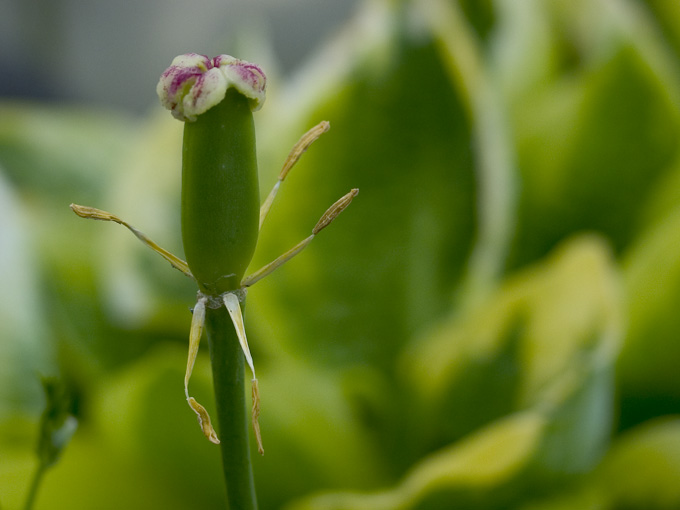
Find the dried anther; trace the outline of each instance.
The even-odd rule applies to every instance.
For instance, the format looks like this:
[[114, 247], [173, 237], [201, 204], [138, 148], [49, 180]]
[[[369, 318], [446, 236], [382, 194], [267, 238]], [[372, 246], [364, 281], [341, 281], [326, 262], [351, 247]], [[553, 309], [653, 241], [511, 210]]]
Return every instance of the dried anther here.
[[305, 133], [293, 147], [285, 161], [276, 183], [263, 203], [260, 210], [260, 217], [259, 226], [261, 229], [280, 187], [290, 171], [299, 160], [302, 155], [321, 135], [330, 129], [330, 123], [327, 121], [322, 121]]
[[287, 262], [307, 247], [318, 233], [326, 227], [346, 209], [353, 199], [360, 192], [356, 187], [334, 203], [322, 216], [312, 230], [312, 234], [273, 261], [251, 274], [244, 278], [241, 283], [241, 287], [248, 287], [267, 276]]
[[158, 245], [144, 234], [128, 223], [116, 216], [106, 211], [87, 206], [72, 204], [69, 206], [77, 215], [83, 218], [114, 222], [124, 226], [130, 230], [133, 234], [147, 246], [167, 260], [174, 267], [179, 270], [187, 276], [194, 278], [186, 262], [172, 254]]
[[190, 332], [189, 351], [186, 371], [184, 381], [185, 395], [190, 406], [196, 413], [198, 418], [199, 424], [205, 436], [212, 442], [216, 444], [220, 442], [212, 426], [209, 415], [205, 408], [197, 402], [194, 398], [189, 396], [188, 385], [194, 366], [198, 351], [203, 328], [205, 321], [205, 310], [207, 298], [201, 296], [194, 307]]
[[193, 397], [189, 397], [187, 400], [190, 406], [197, 415], [199, 424], [205, 436], [214, 444], [219, 444], [220, 442], [212, 426], [209, 415], [203, 406], [196, 401]]
[[259, 388], [254, 366], [247, 339], [244, 325], [242, 313], [238, 297], [233, 293], [225, 293], [223, 296], [224, 303], [232, 320], [243, 352], [247, 363], [250, 368], [253, 375], [252, 384], [252, 394], [253, 400], [252, 407], [252, 422], [258, 445], [258, 450], [260, 454], [264, 455], [258, 419], [260, 411], [259, 396]]

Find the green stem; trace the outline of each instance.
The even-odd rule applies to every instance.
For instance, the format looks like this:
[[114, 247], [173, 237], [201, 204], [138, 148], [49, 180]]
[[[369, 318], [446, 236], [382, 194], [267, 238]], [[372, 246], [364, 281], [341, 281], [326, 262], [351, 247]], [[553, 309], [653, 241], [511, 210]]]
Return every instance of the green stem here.
[[46, 467], [44, 463], [40, 462], [34, 473], [31, 483], [24, 506], [24, 510], [31, 510], [37, 497], [38, 489], [42, 480], [43, 476], [46, 471]]
[[257, 510], [257, 503], [250, 454], [248, 428], [249, 417], [245, 392], [245, 368], [244, 357], [231, 319], [225, 307], [206, 310], [205, 327], [209, 343], [217, 414], [217, 429], [221, 448], [223, 469], [226, 483], [228, 507], [234, 510]]

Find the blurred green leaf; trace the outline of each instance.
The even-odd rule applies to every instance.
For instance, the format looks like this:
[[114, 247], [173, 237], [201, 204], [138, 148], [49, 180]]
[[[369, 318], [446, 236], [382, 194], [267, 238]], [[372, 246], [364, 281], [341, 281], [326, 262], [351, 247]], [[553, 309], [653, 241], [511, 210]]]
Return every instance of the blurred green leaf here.
[[[41, 298], [27, 306], [33, 327], [43, 327], [50, 333], [52, 354], [69, 367], [65, 372], [70, 379], [86, 379], [103, 367], [114, 365], [140, 352], [140, 341], [111, 340], [120, 337], [121, 324], [112, 322], [103, 309], [99, 279], [109, 273], [101, 263], [106, 229], [80, 220], [67, 207], [72, 202], [99, 201], [110, 186], [113, 171], [128, 150], [137, 130], [137, 121], [111, 112], [98, 112], [76, 107], [35, 105], [26, 103], [1, 103], [0, 108], [0, 162], [4, 163], [6, 174], [14, 184], [19, 201], [13, 208], [12, 217], [18, 217], [33, 252], [33, 257], [24, 257], [34, 275], [45, 276], [37, 283]], [[15, 275], [22, 275], [18, 267]]]
[[526, 412], [510, 416], [476, 433], [459, 444], [455, 444], [426, 458], [416, 465], [397, 487], [391, 490], [370, 494], [344, 493], [315, 496], [286, 507], [291, 510], [387, 510], [425, 508], [444, 508], [454, 505], [458, 508], [500, 508], [496, 500], [510, 482], [515, 481], [539, 446], [541, 434], [546, 424], [545, 419], [540, 413]]
[[[184, 257], [181, 241], [179, 209], [181, 173], [182, 124], [160, 110], [140, 124], [139, 135], [116, 164], [111, 183], [104, 198], [102, 207], [116, 213], [144, 232], [160, 245], [180, 257]], [[105, 249], [101, 259], [105, 306], [112, 319], [128, 328], [155, 327], [170, 324], [176, 329], [180, 327], [175, 318], [189, 305], [188, 301], [196, 290], [194, 282], [173, 269], [156, 254], [146, 248], [125, 230], [112, 225], [101, 238]]]
[[561, 493], [545, 500], [535, 501], [520, 506], [518, 510], [612, 510], [611, 502], [601, 491], [596, 490], [589, 486], [581, 487], [567, 486]]
[[386, 469], [375, 443], [357, 418], [355, 410], [344, 394], [339, 373], [312, 367], [307, 364], [282, 357], [260, 377], [262, 404], [261, 424], [266, 453], [264, 457], [255, 459], [254, 466], [259, 493], [259, 505], [264, 508], [280, 508], [288, 501], [302, 496], [311, 490], [352, 488], [365, 489], [381, 485], [386, 482]]
[[[469, 127], [464, 105], [454, 90], [433, 40], [423, 34], [411, 35], [404, 29], [405, 13], [395, 6], [383, 10], [382, 31], [355, 34], [343, 48], [351, 53], [358, 46], [354, 63], [327, 94], [318, 98], [291, 122], [300, 133], [324, 118], [333, 126], [305, 155], [287, 181], [261, 234], [253, 268], [268, 262], [307, 236], [315, 221], [331, 203], [354, 186], [362, 190], [349, 209], [299, 257], [252, 290], [251, 297], [259, 311], [276, 322], [277, 342], [292, 352], [304, 353], [322, 363], [336, 366], [366, 363], [389, 370], [396, 353], [412, 333], [448, 308], [470, 252], [475, 226], [475, 179]], [[273, 183], [275, 169], [264, 168], [263, 183]], [[374, 54], [390, 42], [385, 53]], [[313, 71], [321, 75], [327, 70], [318, 68]], [[288, 147], [281, 147], [280, 160]]]
[[452, 84], [463, 99], [471, 126], [471, 143], [474, 148], [475, 172], [476, 229], [473, 246], [461, 287], [459, 301], [464, 305], [477, 302], [491, 291], [502, 273], [515, 224], [516, 180], [515, 157], [508, 126], [506, 109], [501, 97], [501, 91], [485, 61], [483, 49], [472, 30], [470, 24], [456, 3], [443, 0], [429, 0], [415, 5], [422, 6], [418, 14], [425, 19], [437, 47]]
[[[125, 508], [134, 509], [155, 508], [177, 509], [192, 507], [222, 507], [226, 504], [220, 468], [219, 450], [206, 440], [201, 433], [194, 414], [186, 403], [182, 388], [182, 382], [186, 365], [186, 351], [173, 348], [157, 348], [126, 368], [106, 376], [94, 388], [89, 388], [87, 414], [79, 432], [63, 459], [46, 478], [36, 509], [44, 508], [101, 509]], [[211, 408], [209, 366], [205, 357], [199, 357], [192, 378], [192, 391]]]
[[39, 373], [50, 373], [54, 367], [54, 353], [49, 341], [49, 331], [45, 321], [43, 302], [39, 294], [39, 276], [35, 265], [38, 257], [23, 206], [15, 190], [6, 179], [0, 167], [0, 282], [0, 359], [3, 365], [0, 371], [0, 420], [10, 417], [12, 413], [29, 413], [38, 417], [43, 400], [39, 377]]
[[54, 106], [15, 102], [2, 102], [0, 106], [0, 161], [15, 184], [23, 191], [38, 195], [54, 204], [57, 198], [65, 199], [69, 194], [75, 199], [92, 200], [99, 197], [105, 186], [105, 181], [102, 177], [109, 174], [112, 165], [126, 149], [134, 137], [134, 121], [111, 111], [96, 112], [85, 108]]
[[[680, 13], [674, 2], [611, 0], [366, 2], [355, 19], [286, 85], [272, 83], [267, 107], [257, 116], [263, 192], [269, 189], [290, 146], [309, 126], [328, 119], [333, 129], [315, 143], [289, 178], [263, 230], [255, 266], [265, 264], [307, 235], [321, 212], [352, 187], [362, 189], [354, 204], [298, 258], [251, 290], [247, 322], [261, 380], [263, 432], [267, 456], [254, 459], [262, 508], [311, 508], [458, 509], [675, 508], [676, 420], [652, 422], [616, 439], [608, 456], [618, 394], [622, 395], [620, 429], [680, 409], [680, 387], [676, 381], [678, 277], [680, 90], [677, 37]], [[39, 504], [46, 508], [212, 508], [224, 505], [217, 450], [204, 440], [181, 392], [190, 304], [195, 288], [123, 229], [79, 220], [66, 208], [72, 200], [112, 210], [181, 257], [178, 206], [181, 125], [166, 116], [142, 120], [77, 108], [4, 103], [0, 105], [1, 220], [0, 354], [3, 360], [0, 473], [3, 505], [19, 506], [31, 468], [32, 420], [10, 413], [35, 410], [40, 400], [34, 370], [57, 360], [65, 378], [75, 386], [80, 431], [48, 477]], [[207, 358], [200, 357], [192, 384], [198, 398], [211, 405]], [[623, 259], [627, 308], [622, 315], [616, 265], [608, 246]], [[499, 284], [509, 239], [514, 243], [507, 269], [528, 266]], [[630, 327], [614, 380], [623, 314]], [[597, 232], [599, 238], [564, 239], [585, 229]], [[519, 176], [520, 207], [515, 206], [515, 158]]]
[[[110, 376], [90, 392], [89, 421], [69, 449], [69, 453], [46, 479], [40, 500], [52, 501], [55, 509], [67, 504], [73, 509], [99, 508], [98, 497], [108, 501], [100, 508], [112, 508], [116, 504], [132, 509], [148, 508], [149, 502], [173, 501], [162, 508], [219, 507], [225, 504], [218, 449], [202, 436], [194, 414], [186, 404], [181, 385], [186, 364], [186, 352], [172, 348], [154, 350], [129, 367]], [[262, 400], [262, 428], [267, 456], [254, 458], [262, 508], [277, 508], [290, 499], [306, 493], [312, 488], [369, 487], [380, 483], [382, 468], [370, 442], [356, 423], [335, 376], [283, 359], [274, 372], [259, 375]], [[207, 356], [199, 356], [191, 383], [193, 393], [211, 410], [210, 372]], [[116, 494], [118, 482], [136, 478], [138, 482], [124, 494]], [[86, 480], [88, 486], [76, 504], [67, 496]], [[90, 448], [92, 457], [83, 462], [83, 456]], [[108, 477], [98, 477], [94, 473], [108, 473]], [[78, 474], [82, 470], [88, 470], [88, 475]]]
[[657, 24], [664, 39], [668, 41], [668, 45], [675, 53], [676, 61], [680, 56], [680, 5], [675, 2], [664, 0], [645, 0], [641, 3], [650, 9], [654, 16], [654, 22]]
[[[527, 491], [546, 494], [571, 477], [589, 472], [606, 450], [613, 412], [613, 366], [621, 333], [619, 282], [606, 245], [596, 238], [581, 238], [566, 244], [548, 261], [512, 277], [488, 302], [465, 314], [453, 317], [433, 334], [418, 341], [405, 354], [401, 364], [415, 393], [413, 402], [401, 402], [413, 426], [399, 424], [419, 436], [405, 434], [404, 439], [422, 443], [424, 435], [429, 438], [424, 446], [443, 446], [466, 434], [472, 434], [434, 454], [435, 462], [422, 461], [392, 490], [367, 495], [349, 494], [321, 496], [300, 504], [300, 508], [383, 508], [388, 509], [441, 508], [454, 503], [464, 508], [506, 508], [509, 501], [516, 501]], [[495, 478], [494, 462], [502, 463], [510, 458], [517, 467]], [[484, 444], [494, 459], [461, 453], [476, 450], [478, 442]], [[528, 443], [504, 437], [508, 429], [524, 435]], [[489, 426], [482, 432], [472, 432], [483, 425]], [[494, 394], [499, 388], [504, 398]], [[505, 366], [505, 371], [492, 369]]]
[[680, 265], [677, 254], [677, 248], [680, 241], [680, 208], [676, 207], [672, 212], [658, 221], [642, 235], [627, 253], [624, 263], [628, 301], [629, 330], [619, 364], [619, 376], [623, 387], [624, 397], [632, 399], [629, 406], [624, 407], [626, 421], [636, 423], [642, 419], [676, 409], [680, 400], [680, 386], [677, 376], [677, 367], [680, 362], [680, 346], [677, 341], [680, 322], [677, 311], [677, 304], [680, 299]]
[[[628, 245], [641, 225], [638, 219], [646, 197], [675, 161], [680, 127], [676, 89], [672, 89], [656, 62], [649, 60], [647, 50], [629, 39], [612, 36], [605, 50], [599, 42], [587, 63], [573, 73], [536, 89], [513, 108], [523, 182], [518, 234], [511, 263], [516, 266], [541, 256], [562, 237], [577, 230], [594, 229], [608, 236], [618, 252]], [[606, 8], [592, 22], [606, 26], [612, 19]]]
[[600, 480], [607, 493], [611, 494], [614, 508], [628, 510], [638, 509], [653, 510], [670, 510], [680, 507], [680, 489], [677, 482], [680, 477], [680, 421], [676, 416], [651, 421], [628, 432], [616, 442], [598, 472]]
[[[611, 370], [621, 331], [619, 303], [620, 299], [616, 273], [606, 246], [597, 239], [582, 238], [566, 244], [546, 262], [514, 276], [485, 304], [464, 314], [455, 314], [431, 333], [413, 344], [403, 358], [402, 365], [409, 382], [416, 390], [417, 400], [425, 404], [426, 423], [431, 424], [439, 441], [456, 438], [489, 420], [528, 406], [546, 407], [559, 415], [559, 409], [587, 387], [583, 407], [565, 412], [563, 418], [570, 420], [571, 426], [585, 425], [587, 416], [598, 416], [596, 429], [576, 441], [585, 446], [586, 438], [592, 435], [600, 440], [610, 421], [608, 402], [611, 398]], [[573, 454], [578, 450], [594, 453], [592, 449], [582, 447], [568, 449]], [[596, 399], [591, 405], [586, 404], [589, 398]]]

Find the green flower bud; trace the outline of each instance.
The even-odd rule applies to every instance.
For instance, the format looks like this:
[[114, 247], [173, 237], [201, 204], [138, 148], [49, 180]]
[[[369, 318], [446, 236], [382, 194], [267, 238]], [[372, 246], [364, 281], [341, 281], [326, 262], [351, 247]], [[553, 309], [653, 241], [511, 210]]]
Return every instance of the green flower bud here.
[[182, 183], [182, 234], [187, 263], [202, 292], [213, 296], [237, 289], [253, 254], [257, 240], [259, 221], [259, 193], [254, 126], [251, 112], [261, 107], [265, 97], [266, 77], [258, 66], [224, 55], [211, 59], [201, 55], [187, 54], [176, 58], [162, 76], [157, 88], [162, 104], [171, 110], [174, 117], [186, 121], [184, 133]]

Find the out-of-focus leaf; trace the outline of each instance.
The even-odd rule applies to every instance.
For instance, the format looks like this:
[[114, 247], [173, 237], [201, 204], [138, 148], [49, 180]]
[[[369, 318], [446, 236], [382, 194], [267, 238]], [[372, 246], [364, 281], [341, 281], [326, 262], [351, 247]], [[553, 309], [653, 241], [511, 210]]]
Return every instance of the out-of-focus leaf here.
[[669, 47], [673, 50], [676, 56], [676, 61], [680, 56], [680, 3], [664, 0], [646, 0], [643, 2], [651, 10], [654, 15], [654, 20], [659, 26], [664, 37], [668, 42]]
[[[109, 375], [88, 389], [87, 397], [80, 402], [86, 408], [79, 429], [61, 459], [44, 478], [35, 506], [35, 510], [90, 510], [95, 508], [105, 510], [162, 508], [170, 510], [190, 508], [224, 508], [225, 501], [218, 449], [204, 439], [181, 389], [187, 353], [173, 349], [164, 351], [159, 349], [117, 374]], [[10, 436], [4, 433], [0, 434], [0, 471], [3, 481], [0, 494], [4, 502], [18, 508], [25, 495], [35, 461], [32, 445], [35, 439], [34, 427], [28, 427], [30, 434]], [[197, 395], [210, 395], [209, 368], [205, 358], [198, 359], [191, 385]]]
[[265, 456], [254, 460], [256, 479], [259, 489], [259, 503], [262, 508], [281, 508], [284, 503], [314, 490], [368, 489], [385, 483], [386, 477], [377, 446], [362, 428], [353, 408], [345, 397], [339, 375], [328, 370], [323, 370], [281, 357], [272, 363], [272, 369], [259, 376], [262, 402], [261, 426], [265, 445]]
[[465, 16], [469, 21], [470, 24], [481, 39], [485, 39], [493, 32], [494, 24], [497, 18], [493, 0], [463, 0], [461, 3], [461, 8], [464, 12]]
[[[205, 439], [193, 413], [187, 404], [182, 388], [187, 355], [185, 350], [167, 346], [159, 347], [107, 380], [93, 397], [97, 399], [95, 420], [104, 442], [120, 454], [121, 461], [135, 464], [148, 473], [151, 487], [146, 493], [151, 495], [155, 481], [163, 481], [168, 491], [175, 494], [177, 508], [224, 506], [225, 494], [221, 472], [219, 448]], [[205, 356], [198, 356], [191, 381], [192, 394], [214, 415], [214, 405], [211, 396], [210, 369]], [[134, 502], [130, 501], [126, 506], [132, 508]], [[187, 325], [191, 318], [187, 312]]]
[[[110, 320], [101, 304], [102, 291], [98, 279], [108, 273], [102, 265], [103, 243], [98, 241], [106, 238], [107, 230], [103, 225], [78, 219], [67, 206], [72, 202], [97, 203], [110, 187], [112, 172], [128, 149], [137, 132], [137, 121], [109, 112], [97, 112], [71, 107], [49, 107], [26, 104], [0, 104], [0, 159], [6, 167], [6, 173], [16, 186], [26, 232], [30, 232], [30, 242], [35, 254], [33, 259], [27, 258], [45, 278], [40, 282], [44, 320], [33, 323], [48, 327], [54, 340], [53, 346], [64, 364], [69, 365], [66, 377], [86, 380], [102, 367], [113, 366], [142, 351], [146, 344], [139, 341], [125, 341], [132, 335], [126, 335], [119, 339], [121, 325]], [[38, 311], [37, 304], [30, 308]]]
[[[179, 510], [192, 507], [191, 499], [177, 490], [159, 473], [149, 471], [146, 465], [139, 458], [133, 459], [121, 455], [114, 445], [104, 442], [99, 434], [81, 429], [69, 446], [68, 452], [54, 469], [45, 477], [34, 510], [117, 510], [124, 508], [139, 510], [154, 508], [162, 508], [168, 510]], [[203, 504], [201, 494], [197, 493], [197, 504]], [[220, 504], [211, 501], [211, 505], [218, 508]]]
[[[369, 363], [376, 367], [389, 367], [396, 353], [412, 333], [448, 307], [470, 251], [475, 221], [475, 187], [469, 128], [464, 107], [451, 84], [432, 39], [423, 33], [409, 34], [404, 25], [407, 13], [399, 3], [377, 2], [384, 7], [386, 34], [378, 42], [370, 29], [356, 35], [349, 45], [332, 47], [333, 55], [340, 51], [355, 55], [357, 59], [328, 95], [317, 99], [292, 122], [300, 132], [323, 119], [331, 121], [331, 130], [313, 145], [290, 175], [261, 232], [255, 266], [265, 264], [308, 235], [317, 218], [339, 197], [355, 186], [362, 191], [353, 203], [304, 253], [258, 285], [251, 295], [259, 310], [276, 321], [277, 341], [290, 350], [312, 356], [320, 363], [337, 364]], [[314, 68], [317, 78], [323, 76], [336, 61], [329, 57], [327, 65]], [[392, 43], [382, 58], [366, 59], [388, 43]], [[264, 174], [263, 183], [274, 183], [275, 170]], [[316, 96], [313, 83], [299, 93]], [[291, 145], [297, 134], [284, 132]], [[354, 47], [362, 48], [361, 41], [368, 43], [362, 50], [352, 53]]]
[[[409, 382], [416, 390], [417, 400], [424, 403], [425, 422], [436, 444], [454, 439], [489, 421], [513, 410], [536, 406], [550, 408], [555, 420], [550, 427], [563, 439], [574, 443], [572, 447], [559, 449], [574, 461], [571, 469], [581, 470], [593, 462], [609, 427], [611, 408], [611, 370], [621, 331], [617, 278], [606, 246], [598, 239], [584, 238], [567, 243], [547, 262], [514, 276], [487, 303], [463, 315], [455, 315], [409, 349], [402, 363]], [[545, 449], [546, 461], [554, 467], [562, 466], [567, 473], [571, 463], [564, 459], [549, 459], [550, 454]], [[586, 457], [579, 461], [577, 452]]]
[[510, 416], [478, 432], [461, 442], [430, 455], [416, 465], [394, 489], [370, 494], [343, 493], [315, 496], [290, 505], [286, 509], [293, 510], [391, 510], [457, 508], [500, 508], [498, 500], [507, 496], [507, 486], [521, 474], [541, 443], [541, 437], [546, 425], [546, 418], [537, 412], [525, 412]]
[[520, 506], [517, 510], [612, 510], [611, 501], [601, 491], [589, 486], [581, 487], [567, 486], [562, 492], [545, 500], [535, 501]]
[[134, 138], [133, 121], [113, 112], [94, 112], [83, 108], [51, 107], [26, 103], [15, 103], [7, 102], [0, 104], [0, 161], [5, 167], [12, 180], [23, 191], [30, 195], [40, 195], [53, 205], [58, 199], [67, 200], [67, 195], [79, 195], [85, 201], [99, 197], [106, 184], [106, 179], [113, 165]]
[[444, 0], [427, 0], [415, 4], [422, 7], [418, 14], [424, 18], [435, 42], [439, 48], [443, 64], [458, 94], [462, 97], [470, 117], [472, 143], [474, 148], [476, 187], [476, 230], [474, 244], [460, 291], [460, 301], [464, 306], [468, 303], [476, 303], [492, 291], [502, 273], [515, 225], [516, 207], [516, 177], [514, 148], [512, 148], [504, 104], [501, 99], [501, 91], [484, 59], [484, 53], [461, 9], [455, 3]]
[[53, 367], [53, 350], [47, 340], [48, 328], [45, 322], [43, 303], [40, 298], [36, 264], [37, 258], [24, 207], [0, 169], [0, 283], [0, 369], [0, 419], [6, 419], [11, 412], [28, 412], [38, 416], [43, 399], [40, 384], [40, 373], [49, 373]]
[[592, 35], [592, 25], [610, 28], [601, 32], [602, 37], [581, 48], [585, 53], [571, 74], [546, 86], [537, 87], [513, 107], [513, 123], [516, 129], [523, 181], [519, 228], [511, 264], [518, 265], [541, 256], [560, 239], [572, 232], [584, 229], [595, 229], [608, 236], [618, 252], [628, 245], [640, 227], [639, 219], [646, 197], [675, 160], [680, 129], [676, 85], [665, 78], [673, 72], [660, 65], [644, 44], [639, 44], [619, 26], [610, 27], [620, 19], [618, 11], [612, 12], [598, 4], [593, 17], [577, 29]]
[[[225, 507], [225, 498], [218, 449], [202, 436], [194, 414], [186, 403], [181, 383], [186, 365], [186, 353], [173, 348], [154, 350], [134, 364], [116, 373], [109, 375], [94, 388], [89, 388], [87, 418], [63, 458], [45, 479], [36, 508], [85, 510], [95, 508], [109, 509], [126, 508], [133, 510], [159, 507], [168, 509]], [[210, 399], [209, 368], [205, 358], [199, 357], [192, 378], [193, 392], [207, 404]]]
[[[454, 505], [464, 508], [505, 508], [528, 492], [536, 496], [547, 493], [575, 475], [582, 475], [594, 467], [605, 450], [613, 413], [613, 362], [618, 350], [621, 331], [619, 283], [607, 246], [600, 239], [585, 237], [566, 244], [548, 261], [512, 277], [488, 302], [444, 324], [433, 335], [420, 340], [405, 355], [401, 365], [415, 391], [414, 402], [423, 402], [420, 407], [405, 402], [412, 427], [402, 423], [398, 425], [412, 432], [403, 439], [422, 443], [425, 435], [425, 447], [441, 447], [491, 422], [487, 429], [452, 444], [417, 464], [394, 489], [370, 494], [329, 494], [303, 501], [298, 508], [361, 509], [438, 509]], [[513, 468], [495, 470], [510, 458]], [[512, 440], [505, 435], [510, 430], [520, 435]]]
[[643, 227], [629, 251], [634, 250], [640, 238], [648, 235], [648, 232], [670, 215], [680, 206], [680, 152], [679, 150], [676, 160], [669, 168], [665, 175], [657, 182], [648, 199], [645, 208], [642, 212], [641, 222]]
[[522, 2], [515, 2], [511, 0], [495, 1], [497, 13], [496, 26], [489, 44], [489, 64], [492, 69], [498, 85], [506, 100], [507, 106], [515, 117], [519, 115], [520, 111], [511, 111], [515, 106], [524, 100], [525, 96], [550, 80], [559, 68], [559, 60], [556, 56], [556, 41], [547, 10], [548, 4], [539, 0], [526, 0]]
[[680, 487], [677, 482], [680, 477], [680, 420], [676, 415], [649, 422], [626, 433], [614, 444], [598, 472], [600, 482], [614, 502], [613, 508], [636, 510], [670, 510], [680, 507]]
[[[110, 471], [133, 465], [139, 483], [126, 496], [118, 494], [112, 500], [123, 507], [133, 509], [148, 508], [149, 502], [155, 500], [157, 491], [166, 492], [159, 500], [173, 500], [172, 508], [204, 507], [209, 508], [224, 506], [224, 491], [218, 449], [202, 436], [194, 414], [186, 403], [181, 384], [186, 364], [186, 353], [173, 348], [155, 350], [125, 369], [109, 377], [90, 393], [90, 428], [84, 427], [69, 448], [68, 453], [46, 480], [40, 496], [48, 501], [67, 501], [67, 494], [77, 491], [82, 480], [87, 480], [86, 496], [70, 507], [74, 509], [98, 508], [93, 502], [97, 494], [106, 500], [113, 489], [111, 479], [127, 479], [125, 473], [114, 474]], [[254, 453], [254, 463], [262, 508], [280, 508], [282, 504], [311, 490], [372, 487], [381, 483], [384, 470], [369, 440], [354, 420], [353, 411], [345, 400], [337, 377], [291, 361], [281, 360], [274, 371], [259, 372], [262, 403], [261, 424], [266, 454], [263, 458]], [[192, 393], [212, 411], [208, 358], [199, 355], [191, 381]], [[79, 466], [84, 452], [79, 449], [85, 444], [96, 452], [105, 452]], [[111, 474], [109, 478], [75, 476], [80, 469]]]
[[[680, 361], [680, 346], [678, 334], [680, 330], [680, 316], [677, 311], [680, 300], [680, 260], [678, 256], [678, 248], [680, 241], [680, 207], [673, 211], [642, 235], [626, 254], [624, 267], [628, 301], [629, 330], [619, 364], [620, 376], [625, 394], [642, 399], [665, 399], [667, 403], [657, 401], [658, 412], [667, 412], [670, 404], [680, 411], [680, 383], [677, 376], [677, 368]], [[651, 411], [644, 409], [643, 414]]]
[[35, 471], [37, 463], [35, 455], [35, 443], [38, 432], [38, 420], [16, 413], [8, 417], [4, 417], [0, 422], [0, 467], [0, 501], [3, 509], [21, 508], [25, 501], [31, 478]]
[[[179, 209], [181, 174], [181, 155], [183, 124], [172, 118], [165, 109], [158, 106], [157, 111], [141, 125], [138, 137], [116, 165], [110, 187], [100, 207], [116, 213], [144, 232], [161, 246], [178, 256], [184, 258], [181, 240]], [[194, 298], [196, 286], [193, 281], [172, 268], [155, 253], [145, 247], [126, 231], [111, 225], [102, 241], [106, 249], [101, 261], [105, 303], [112, 320], [129, 328], [179, 328], [179, 323], [175, 320]]]

